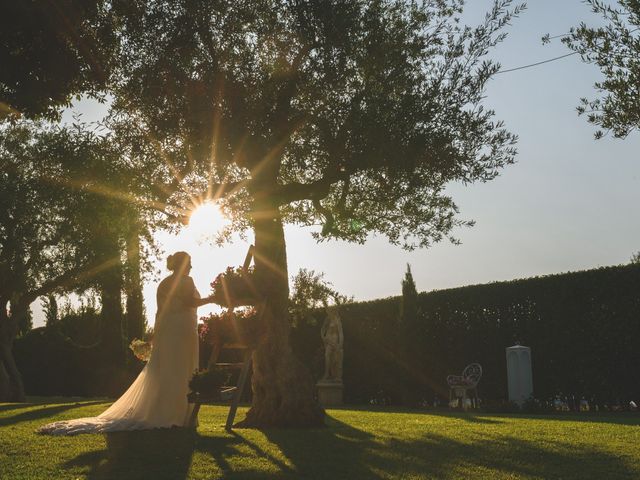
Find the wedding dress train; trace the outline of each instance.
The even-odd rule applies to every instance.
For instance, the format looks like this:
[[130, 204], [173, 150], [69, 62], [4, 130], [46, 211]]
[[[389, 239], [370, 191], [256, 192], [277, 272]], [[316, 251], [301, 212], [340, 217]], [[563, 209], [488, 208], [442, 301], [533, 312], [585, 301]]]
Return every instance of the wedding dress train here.
[[147, 364], [126, 392], [99, 416], [54, 422], [40, 427], [39, 433], [58, 435], [73, 435], [81, 433], [91, 433], [187, 426], [193, 407], [188, 404], [187, 399], [189, 380], [198, 366], [198, 343], [196, 310], [191, 299], [200, 297], [190, 277], [184, 276], [180, 278], [167, 277], [158, 288], [158, 312], [154, 329], [153, 347]]

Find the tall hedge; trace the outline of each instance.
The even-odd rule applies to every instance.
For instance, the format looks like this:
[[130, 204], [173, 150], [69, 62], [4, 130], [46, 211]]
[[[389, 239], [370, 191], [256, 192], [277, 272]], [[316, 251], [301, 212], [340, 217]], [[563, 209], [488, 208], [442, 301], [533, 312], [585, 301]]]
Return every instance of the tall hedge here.
[[44, 327], [33, 329], [16, 340], [14, 344], [14, 355], [25, 384], [25, 390], [28, 395], [57, 396], [119, 396], [130, 384], [141, 369], [141, 364], [131, 356], [131, 364], [126, 368], [109, 361], [109, 352], [102, 343], [100, 313], [90, 309], [66, 315], [58, 321]]
[[[534, 391], [537, 398], [548, 398], [556, 394], [583, 396], [605, 403], [640, 399], [640, 287], [640, 265], [636, 264], [429, 292], [419, 294], [419, 340], [423, 355], [410, 361], [404, 359], [398, 329], [399, 297], [347, 305], [341, 309], [345, 341], [344, 362], [345, 400], [356, 403], [366, 402], [382, 392], [393, 402], [400, 402], [399, 394], [408, 382], [422, 398], [430, 402], [434, 397], [447, 398], [446, 375], [461, 372], [467, 363], [481, 362], [484, 372], [480, 385], [480, 396], [486, 399], [503, 399], [507, 397], [505, 348], [518, 342], [532, 348]], [[294, 348], [316, 373], [320, 374], [317, 358], [322, 346], [317, 332], [322, 314], [318, 311], [316, 325], [301, 325], [293, 335]]]
[[[415, 396], [431, 402], [435, 396], [447, 399], [446, 375], [461, 372], [467, 363], [480, 362], [485, 372], [478, 388], [482, 399], [506, 399], [506, 371], [505, 348], [518, 342], [532, 348], [534, 391], [537, 398], [548, 398], [558, 393], [593, 398], [600, 403], [640, 401], [640, 274], [640, 265], [633, 264], [586, 271], [451, 289], [419, 294], [416, 342], [421, 348], [419, 356], [407, 357], [399, 325], [400, 297], [349, 304], [340, 308], [344, 334], [344, 366], [345, 402], [364, 403], [383, 397], [396, 404], [406, 401], [406, 389], [414, 390]], [[138, 372], [106, 371], [94, 349], [81, 349], [64, 338], [69, 335], [87, 344], [92, 336], [80, 339], [75, 330], [65, 330], [63, 335], [53, 329], [34, 329], [15, 343], [15, 352], [29, 394], [55, 395], [75, 395], [118, 394]], [[322, 376], [324, 365], [320, 327], [324, 319], [324, 311], [316, 311], [307, 322], [299, 322], [292, 332], [292, 345], [296, 353], [310, 368], [317, 379]]]

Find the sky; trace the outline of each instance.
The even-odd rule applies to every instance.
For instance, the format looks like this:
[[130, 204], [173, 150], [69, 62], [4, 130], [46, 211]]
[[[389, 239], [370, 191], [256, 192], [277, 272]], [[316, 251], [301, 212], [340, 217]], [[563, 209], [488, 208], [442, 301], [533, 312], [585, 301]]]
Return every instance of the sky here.
[[[640, 133], [633, 133], [625, 140], [610, 138], [594, 141], [594, 128], [575, 113], [579, 98], [595, 96], [593, 85], [600, 77], [598, 68], [584, 63], [576, 55], [535, 67], [497, 75], [488, 85], [485, 102], [519, 139], [516, 164], [505, 168], [499, 177], [488, 183], [467, 186], [449, 185], [448, 190], [460, 208], [460, 218], [476, 220], [475, 227], [458, 229], [453, 234], [463, 242], [459, 245], [442, 242], [428, 249], [408, 252], [389, 244], [383, 237], [371, 237], [365, 246], [336, 241], [318, 244], [311, 238], [310, 230], [292, 226], [286, 228], [289, 274], [293, 276], [301, 267], [322, 272], [339, 292], [363, 300], [399, 295], [406, 266], [410, 264], [419, 292], [628, 263], [632, 254], [640, 250], [640, 223], [637, 218], [640, 198]], [[600, 24], [586, 5], [578, 0], [532, 0], [525, 11], [507, 28], [508, 38], [489, 55], [507, 69], [526, 65], [569, 53], [559, 39], [542, 46], [543, 34], [560, 35], [579, 23]], [[185, 249], [192, 255], [194, 281], [203, 296], [210, 292], [209, 282], [227, 266], [242, 264], [249, 243], [237, 240], [222, 247], [194, 241], [195, 234], [187, 229], [176, 236], [160, 231], [156, 237], [166, 254]], [[154, 293], [159, 279], [168, 273], [163, 258], [157, 260], [157, 274], [145, 282], [144, 293], [148, 320], [152, 325], [156, 307]], [[82, 114], [85, 121], [99, 119], [106, 108], [85, 99], [64, 114], [64, 120], [71, 120], [73, 112]], [[464, 18], [470, 24], [479, 21], [491, 5], [491, 0], [470, 0]], [[42, 313], [36, 307], [34, 323], [42, 323]], [[198, 312], [205, 315], [210, 309], [203, 306]]]

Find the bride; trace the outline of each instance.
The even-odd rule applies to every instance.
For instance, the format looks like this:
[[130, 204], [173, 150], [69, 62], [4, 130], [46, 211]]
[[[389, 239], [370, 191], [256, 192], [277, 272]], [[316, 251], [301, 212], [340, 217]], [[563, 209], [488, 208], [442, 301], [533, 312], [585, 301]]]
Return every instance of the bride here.
[[201, 299], [192, 278], [188, 275], [191, 269], [191, 257], [185, 252], [177, 252], [167, 258], [167, 267], [172, 273], [159, 284], [157, 291], [157, 309], [152, 350], [147, 364], [126, 392], [104, 412], [98, 416], [51, 423], [40, 427], [39, 433], [58, 435], [72, 435], [76, 434], [187, 426], [192, 408], [187, 402], [188, 384], [193, 373], [198, 367], [197, 307], [212, 302], [209, 298]]

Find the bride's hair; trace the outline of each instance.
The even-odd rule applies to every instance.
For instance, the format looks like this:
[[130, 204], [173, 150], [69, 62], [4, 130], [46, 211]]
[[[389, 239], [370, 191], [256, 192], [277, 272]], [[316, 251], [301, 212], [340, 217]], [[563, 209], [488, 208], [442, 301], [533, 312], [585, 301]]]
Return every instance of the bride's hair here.
[[166, 263], [167, 267], [170, 271], [174, 272], [182, 268], [190, 262], [190, 255], [186, 252], [182, 251], [178, 251], [173, 254], [168, 256]]

